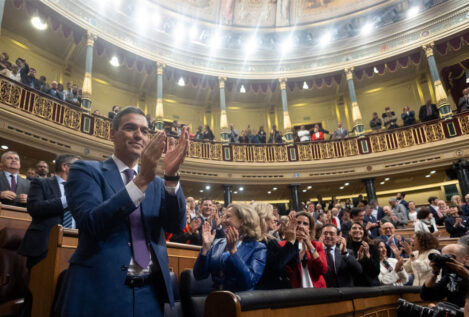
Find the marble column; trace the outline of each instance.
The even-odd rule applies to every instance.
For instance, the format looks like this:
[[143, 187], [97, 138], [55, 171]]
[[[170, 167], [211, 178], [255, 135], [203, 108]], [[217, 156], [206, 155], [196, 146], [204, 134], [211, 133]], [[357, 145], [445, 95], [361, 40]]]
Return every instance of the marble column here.
[[435, 96], [437, 105], [439, 112], [440, 118], [449, 118], [452, 116], [452, 112], [451, 107], [448, 102], [448, 98], [441, 81], [436, 62], [434, 54], [433, 46], [434, 48], [434, 42], [423, 46], [427, 59], [435, 91]]
[[355, 132], [355, 135], [360, 136], [364, 135], [364, 126], [362, 122], [362, 117], [360, 109], [358, 104], [353, 78], [353, 67], [345, 69], [346, 78], [348, 85], [349, 94], [352, 105], [352, 127]]
[[375, 178], [368, 178], [362, 180], [365, 185], [366, 189], [367, 197], [368, 204], [372, 200], [377, 200], [376, 191], [376, 189], [374, 183]]
[[91, 112], [91, 106], [92, 100], [91, 102], [92, 90], [92, 77], [93, 55], [93, 51], [94, 43], [98, 36], [88, 31], [87, 36], [86, 58], [85, 63], [85, 73], [83, 82], [82, 93], [82, 106], [87, 112]]
[[226, 207], [230, 204], [232, 203], [232, 191], [233, 185], [229, 184], [223, 184], [224, 192], [224, 206]]
[[0, 35], [1, 33], [1, 27], [3, 19], [4, 12], [6, 1], [7, 0], [0, 0]]
[[457, 178], [458, 179], [461, 192], [463, 201], [464, 201], [464, 199], [465, 195], [469, 194], [469, 173], [468, 169], [469, 165], [468, 161], [464, 158], [459, 160], [453, 164], [453, 168], [456, 172]]
[[299, 189], [300, 184], [290, 184], [289, 187], [291, 191], [291, 203], [290, 210], [292, 210], [299, 211], [300, 209]]
[[281, 97], [283, 113], [283, 125], [285, 138], [287, 143], [293, 143], [293, 134], [291, 125], [291, 121], [288, 110], [288, 106], [287, 93], [286, 86], [287, 78], [280, 78], [279, 81], [281, 93]]
[[164, 116], [163, 97], [163, 72], [166, 65], [162, 63], [157, 62], [157, 69], [156, 67], [157, 75], [156, 98], [156, 110], [155, 108], [156, 129], [160, 131], [163, 130], [164, 126], [164, 122], [163, 120]]
[[226, 108], [225, 84], [225, 82], [227, 78], [225, 77], [219, 77], [219, 84], [220, 106], [220, 124], [221, 138], [223, 142], [228, 142], [228, 128]]

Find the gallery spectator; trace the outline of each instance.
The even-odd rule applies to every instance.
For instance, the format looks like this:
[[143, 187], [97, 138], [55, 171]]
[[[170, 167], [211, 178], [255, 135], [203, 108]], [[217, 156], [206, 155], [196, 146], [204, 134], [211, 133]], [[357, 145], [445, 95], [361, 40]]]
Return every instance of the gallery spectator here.
[[300, 142], [308, 142], [312, 139], [311, 138], [309, 130], [306, 130], [304, 125], [301, 125], [301, 126], [297, 133], [298, 137]]
[[194, 137], [195, 140], [202, 140], [204, 139], [203, 136], [202, 126], [198, 126], [197, 130]]
[[65, 101], [78, 106], [81, 104], [81, 95], [79, 92], [78, 87], [75, 83], [74, 85], [73, 83], [71, 92], [72, 93], [68, 94], [68, 98]]
[[216, 138], [211, 130], [209, 125], [205, 125], [203, 133], [203, 139], [205, 140], [212, 141]]
[[239, 143], [239, 135], [237, 130], [235, 129], [233, 124], [230, 124], [230, 125], [228, 133], [228, 139], [230, 143]]
[[120, 111], [119, 106], [115, 105], [112, 107], [112, 111], [108, 113], [108, 118], [112, 120], [119, 111], [119, 109]]
[[21, 75], [19, 71], [19, 67], [16, 65], [12, 65], [11, 68], [10, 79], [14, 80], [18, 82], [21, 82]]
[[428, 99], [426, 103], [426, 104], [421, 106], [419, 112], [419, 118], [421, 122], [425, 122], [433, 120], [439, 119], [439, 113], [437, 108], [435, 104], [432, 103], [431, 99]]
[[49, 166], [47, 162], [43, 161], [39, 161], [36, 165], [36, 169], [38, 176], [38, 177], [43, 178], [47, 178], [49, 173]]
[[250, 143], [250, 138], [247, 134], [246, 130], [242, 130], [241, 133], [241, 135], [238, 140], [239, 140], [239, 143], [245, 144]]
[[400, 251], [397, 247], [393, 246], [393, 251], [396, 258], [387, 258], [387, 251], [385, 243], [381, 240], [377, 240], [376, 245], [379, 251], [380, 257], [380, 273], [378, 277], [381, 285], [388, 285], [401, 286], [405, 285], [409, 281], [409, 277], [407, 273], [403, 267], [404, 262], [404, 258], [400, 257]]
[[315, 124], [313, 130], [312, 137], [312, 141], [320, 141], [324, 140], [324, 132], [320, 131], [319, 125], [317, 124]]
[[20, 165], [20, 159], [18, 153], [11, 151], [6, 151], [1, 156], [1, 161], [4, 172], [0, 172], [0, 202], [4, 204], [22, 206], [23, 208], [26, 204], [30, 186], [30, 182], [19, 175]]
[[268, 143], [282, 143], [282, 139], [280, 134], [278, 130], [276, 125], [273, 125], [271, 130], [269, 138]]
[[259, 139], [261, 144], [265, 144], [266, 142], [266, 133], [263, 126], [260, 126], [258, 134], [259, 135]]
[[458, 107], [460, 110], [460, 112], [464, 112], [469, 110], [469, 88], [465, 88], [462, 93], [464, 93], [463, 94], [462, 98], [461, 96], [458, 102]]
[[469, 217], [463, 217], [461, 208], [456, 205], [450, 206], [450, 208], [444, 221], [445, 226], [446, 230], [450, 235], [451, 238], [461, 237], [469, 233]]
[[377, 131], [381, 130], [382, 126], [382, 121], [378, 116], [377, 112], [373, 112], [372, 116], [372, 120], [370, 120], [370, 127], [373, 131]]
[[332, 139], [335, 140], [339, 139], [343, 139], [349, 136], [349, 134], [348, 130], [342, 127], [342, 123], [340, 122], [337, 123], [337, 128], [334, 132], [332, 136]]
[[394, 112], [390, 110], [390, 107], [386, 107], [385, 109], [385, 113], [382, 114], [382, 116], [385, 128], [388, 130], [392, 130], [393, 129], [398, 128], [397, 122], [397, 118]]
[[35, 168], [28, 168], [27, 172], [26, 173], [26, 180], [27, 178], [30, 182], [33, 178], [37, 177], [37, 173]]
[[260, 137], [257, 130], [255, 129], [253, 129], [252, 134], [250, 138], [250, 143], [254, 144], [258, 144], [262, 143], [260, 141]]
[[58, 94], [58, 90], [57, 92], [58, 85], [57, 81], [52, 81], [50, 87], [50, 89], [46, 92], [50, 95], [56, 98], [61, 99]]
[[435, 222], [433, 215], [428, 208], [420, 208], [418, 212], [417, 213], [417, 219], [414, 224], [414, 228], [415, 232], [427, 232], [437, 236], [439, 235], [438, 229]]
[[415, 111], [411, 110], [410, 109], [407, 105], [403, 108], [403, 112], [401, 115], [402, 121], [403, 119], [404, 126], [408, 126], [412, 125], [416, 123], [415, 115]]
[[417, 213], [416, 206], [414, 201], [410, 201], [408, 202], [409, 210], [409, 214], [408, 212], [409, 220], [412, 221], [416, 221], [417, 217]]

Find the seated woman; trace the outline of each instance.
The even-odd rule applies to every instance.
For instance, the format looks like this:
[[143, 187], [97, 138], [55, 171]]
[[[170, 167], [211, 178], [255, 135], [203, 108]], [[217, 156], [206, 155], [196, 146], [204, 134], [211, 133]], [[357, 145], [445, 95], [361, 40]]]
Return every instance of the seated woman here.
[[414, 228], [415, 232], [427, 232], [432, 234], [436, 236], [439, 236], [438, 228], [437, 228], [435, 220], [433, 217], [433, 215], [428, 208], [421, 208], [417, 213], [417, 219], [415, 223], [414, 224]]
[[[324, 248], [321, 242], [314, 241], [315, 231], [315, 225], [312, 216], [306, 212], [299, 212], [295, 214], [296, 220], [296, 243], [298, 246], [299, 252], [297, 257], [291, 260], [286, 267], [292, 288], [307, 288], [311, 287], [318, 288], [325, 288], [326, 284], [323, 275], [327, 273], [328, 269]], [[280, 246], [284, 247], [287, 243], [291, 243], [286, 240], [278, 242]]]
[[347, 238], [347, 246], [353, 250], [353, 254], [358, 261], [362, 265], [363, 274], [354, 276], [353, 280], [355, 286], [378, 286], [379, 284], [378, 276], [380, 272], [379, 255], [378, 249], [372, 244], [365, 229], [362, 224], [355, 222], [352, 225]]
[[264, 272], [266, 257], [266, 246], [258, 241], [261, 235], [259, 223], [259, 218], [252, 206], [245, 204], [230, 204], [227, 209], [223, 219], [223, 224], [226, 229], [226, 238], [223, 238], [215, 240], [215, 230], [212, 231], [209, 223], [205, 222], [202, 229], [202, 248], [194, 265], [193, 272], [195, 279], [199, 280], [207, 278], [211, 275], [213, 282], [213, 289], [221, 290], [222, 289], [236, 292], [240, 291], [253, 290]]
[[403, 268], [404, 260], [401, 256], [401, 252], [395, 245], [391, 245], [391, 248], [396, 258], [387, 258], [387, 250], [384, 241], [378, 240], [375, 243], [375, 245], [378, 249], [380, 257], [380, 273], [378, 277], [381, 285], [388, 285], [401, 286], [405, 285], [409, 281], [409, 277], [407, 273]]
[[260, 242], [266, 244], [267, 250], [267, 254], [265, 270], [256, 288], [257, 289], [278, 289], [291, 288], [291, 286], [286, 269], [286, 265], [291, 261], [299, 258], [298, 243], [296, 240], [296, 223], [295, 212], [290, 213], [288, 223], [284, 232], [286, 240], [286, 242], [282, 248], [275, 237], [269, 234], [269, 231], [274, 229], [274, 222], [275, 218], [272, 205], [264, 203], [256, 203], [254, 207], [258, 214], [260, 219], [261, 237]]
[[410, 255], [410, 259], [405, 262], [404, 267], [407, 273], [413, 273], [414, 277], [413, 286], [422, 286], [425, 282], [432, 274], [432, 269], [428, 255], [432, 253], [439, 253], [438, 248], [439, 244], [437, 238], [430, 234], [432, 233], [419, 231], [415, 235], [413, 239], [413, 246], [411, 246], [409, 242], [405, 241], [402, 244], [406, 254]]

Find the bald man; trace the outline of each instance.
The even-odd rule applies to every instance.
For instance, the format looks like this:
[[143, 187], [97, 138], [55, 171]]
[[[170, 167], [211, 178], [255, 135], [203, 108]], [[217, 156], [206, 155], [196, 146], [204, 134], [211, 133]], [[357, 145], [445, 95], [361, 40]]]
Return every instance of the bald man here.
[[[444, 255], [449, 255], [452, 259], [441, 266], [437, 263], [433, 261], [430, 264], [432, 268], [433, 274], [427, 279], [422, 287], [420, 295], [423, 300], [428, 301], [440, 301], [446, 298], [448, 302], [452, 303], [460, 307], [464, 307], [465, 303], [465, 298], [468, 291], [469, 271], [469, 254], [467, 248], [460, 244], [450, 244], [443, 248], [441, 254]], [[441, 278], [439, 282], [436, 281], [440, 273], [441, 270]]]

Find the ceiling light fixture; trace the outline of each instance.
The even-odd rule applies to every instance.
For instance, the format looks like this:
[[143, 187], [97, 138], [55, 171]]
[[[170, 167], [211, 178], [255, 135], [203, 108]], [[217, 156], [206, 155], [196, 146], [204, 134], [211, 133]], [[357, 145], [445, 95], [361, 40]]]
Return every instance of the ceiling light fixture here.
[[8, 150], [10, 148], [6, 145], [1, 145], [1, 149], [6, 150]]
[[239, 187], [239, 191], [243, 191], [244, 189], [244, 187]]
[[31, 20], [32, 25], [37, 29], [43, 31], [41, 30], [46, 30], [48, 26], [47, 23], [42, 21], [40, 17], [36, 16], [34, 17], [32, 17]]
[[433, 170], [429, 173], [431, 174], [435, 174], [436, 172], [436, 170]]
[[369, 22], [365, 24], [365, 25], [361, 27], [360, 32], [361, 35], [367, 35], [371, 33], [374, 27], [375, 26], [371, 23]]
[[309, 87], [306, 81], [304, 81], [303, 86], [302, 88], [305, 89], [309, 89]]
[[307, 190], [305, 189], [301, 190], [304, 192], [307, 192]]
[[271, 191], [268, 191], [267, 194], [271, 194]]
[[246, 55], [249, 55], [254, 52], [257, 48], [257, 39], [255, 35], [254, 35], [250, 37], [245, 44], [244, 50], [245, 48]]
[[238, 191], [234, 191], [234, 194], [238, 194]]
[[386, 183], [383, 181], [379, 183], [382, 185], [384, 185]]
[[273, 187], [273, 189], [275, 192], [278, 188], [277, 187]]
[[201, 189], [200, 192], [203, 193], [205, 191]]
[[349, 186], [350, 185], [347, 181], [344, 185], [345, 186]]
[[210, 190], [211, 188], [211, 186], [210, 185], [206, 185], [205, 188], [206, 190]]
[[197, 37], [198, 33], [198, 29], [197, 25], [193, 25], [190, 30], [189, 35], [189, 36], [191, 40], [195, 40]]
[[432, 176], [429, 174], [428, 174], [424, 177], [429, 178]]
[[240, 93], [246, 93], [246, 90], [243, 84], [242, 84], [240, 88]]
[[414, 6], [409, 9], [407, 13], [407, 17], [410, 19], [415, 17], [419, 14], [420, 10], [420, 7], [416, 6]]
[[344, 186], [341, 186], [340, 189], [343, 190], [344, 188]]
[[387, 177], [383, 180], [388, 181], [391, 179], [388, 177]]
[[115, 67], [119, 67], [120, 66], [119, 59], [118, 60], [117, 56], [113, 56], [110, 60], [110, 64]]
[[326, 32], [326, 33], [322, 35], [319, 41], [319, 43], [321, 46], [325, 46], [331, 42], [333, 37], [331, 32]]
[[173, 30], [173, 37], [174, 37], [176, 42], [179, 43], [183, 41], [185, 37], [185, 27], [183, 23], [178, 23], [174, 29]]
[[282, 45], [281, 49], [283, 54], [287, 53], [293, 49], [293, 46], [294, 44], [291, 36], [289, 36], [282, 42], [281, 47]]
[[308, 186], [307, 189], [312, 189], [312, 186]]
[[178, 81], [178, 86], [184, 87], [185, 86], [185, 82], [183, 77], [181, 76], [179, 80]]

